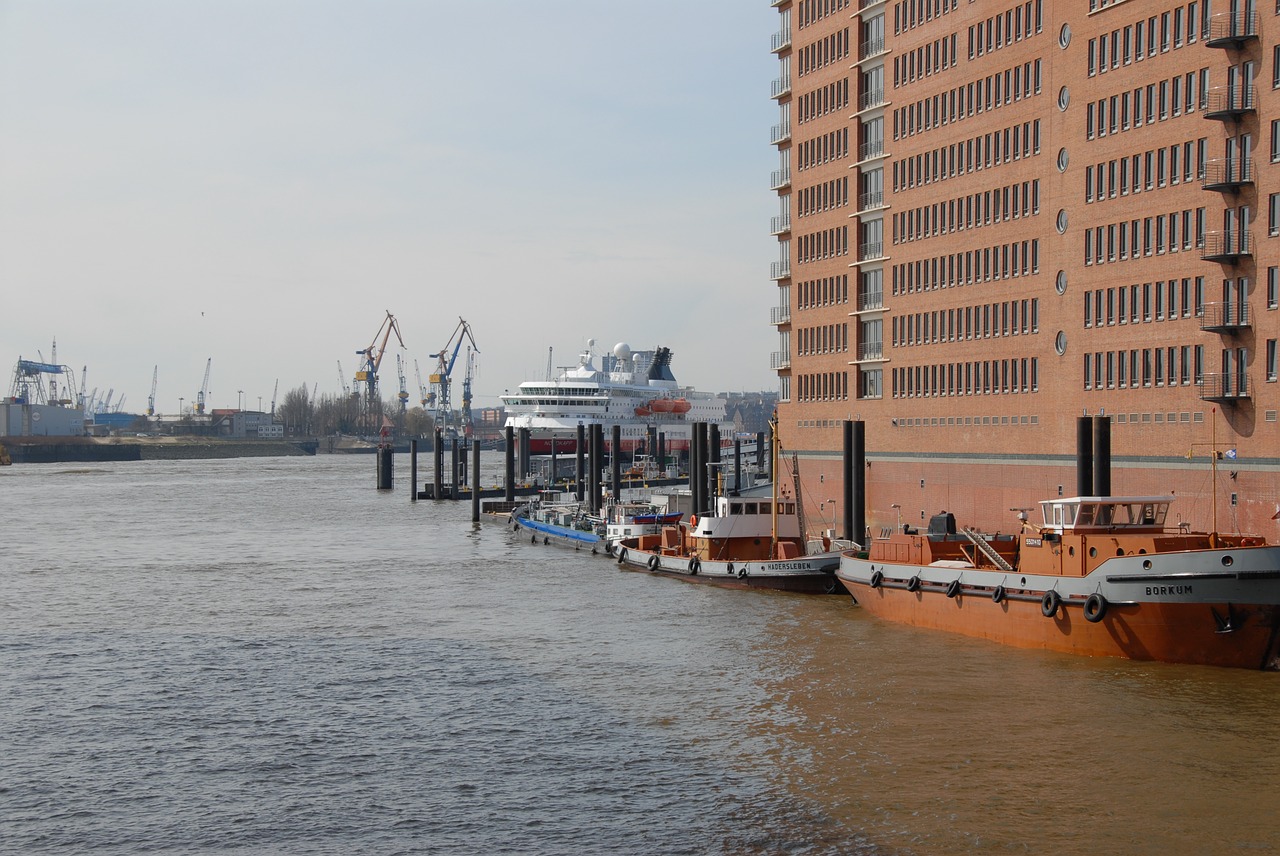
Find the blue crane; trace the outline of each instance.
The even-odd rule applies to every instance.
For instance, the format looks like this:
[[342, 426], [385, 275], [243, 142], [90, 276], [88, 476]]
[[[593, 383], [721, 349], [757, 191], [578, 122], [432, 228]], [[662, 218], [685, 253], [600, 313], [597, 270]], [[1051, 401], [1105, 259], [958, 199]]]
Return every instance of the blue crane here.
[[[468, 323], [460, 317], [459, 323], [443, 349], [431, 356], [437, 359], [437, 370], [429, 376], [435, 395], [435, 421], [438, 428], [457, 433], [459, 427], [470, 434], [470, 394], [471, 352], [480, 353]], [[455, 423], [450, 397], [451, 373], [465, 339], [469, 342], [467, 380], [464, 384], [464, 407], [463, 418], [466, 424], [460, 426]]]

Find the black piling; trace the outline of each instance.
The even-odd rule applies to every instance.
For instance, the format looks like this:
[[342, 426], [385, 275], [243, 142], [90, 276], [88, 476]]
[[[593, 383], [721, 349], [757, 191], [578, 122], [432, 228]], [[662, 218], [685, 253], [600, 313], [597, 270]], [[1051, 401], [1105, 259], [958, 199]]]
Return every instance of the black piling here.
[[522, 427], [519, 430], [518, 450], [519, 458], [518, 462], [519, 478], [523, 481], [529, 477], [531, 465], [530, 454], [530, 429]]
[[740, 491], [742, 484], [742, 467], [741, 444], [741, 439], [735, 436], [734, 443], [734, 469], [733, 490]]
[[472, 522], [480, 521], [480, 498], [481, 494], [479, 473], [480, 469], [480, 444], [477, 438], [472, 438], [471, 498]]
[[865, 444], [865, 424], [862, 420], [854, 421], [845, 420], [844, 425], [845, 463], [843, 502], [844, 506], [843, 525], [846, 539], [866, 547], [866, 473]]
[[443, 434], [442, 429], [436, 428], [434, 434], [433, 456], [434, 462], [434, 480], [433, 485], [434, 489], [433, 498], [437, 500], [443, 499]]
[[1093, 455], [1091, 426], [1091, 418], [1087, 416], [1077, 417], [1077, 496], [1093, 496]]
[[660, 473], [660, 477], [665, 477], [667, 471], [665, 441], [665, 432], [658, 432], [656, 445], [657, 453], [657, 462]]
[[708, 428], [708, 442], [707, 490], [707, 495], [709, 499], [708, 505], [711, 505], [710, 498], [718, 495], [721, 488], [721, 474], [719, 466], [721, 462], [720, 432], [718, 423], [709, 423]]
[[505, 429], [506, 448], [505, 453], [505, 483], [504, 500], [509, 503], [514, 502], [515, 496], [515, 458], [514, 429], [509, 424]]
[[558, 476], [558, 451], [557, 453], [558, 440], [554, 433], [551, 438], [550, 474], [549, 483], [551, 487], [555, 486]]
[[1093, 495], [1104, 497], [1111, 495], [1111, 451], [1110, 444], [1111, 426], [1110, 417], [1103, 415], [1093, 417]]
[[702, 512], [701, 489], [705, 481], [702, 475], [702, 463], [700, 459], [700, 449], [698, 439], [703, 423], [694, 423], [691, 428], [688, 452], [689, 463], [688, 470], [688, 476], [692, 507], [691, 513], [696, 514]]
[[377, 490], [391, 490], [393, 475], [393, 458], [394, 450], [391, 446], [381, 445], [377, 448]]
[[610, 469], [612, 495], [615, 501], [621, 496], [621, 424], [614, 424], [611, 428]]
[[581, 422], [577, 425], [576, 442], [576, 480], [575, 489], [577, 502], [583, 502], [584, 496], [585, 456], [586, 450], [585, 427]]
[[602, 477], [604, 450], [603, 427], [600, 423], [591, 424], [591, 440], [590, 449], [591, 471], [589, 475], [589, 487], [590, 493], [589, 508], [593, 514], [599, 514], [601, 507], [601, 499]]
[[411, 466], [411, 489], [410, 494], [412, 503], [417, 501], [418, 487], [418, 440], [413, 438], [410, 442]]
[[459, 451], [459, 445], [458, 440], [455, 436], [450, 442], [451, 456], [451, 475], [450, 498], [456, 501], [459, 497], [459, 476], [460, 472]]
[[772, 481], [772, 466], [770, 462], [766, 468], [766, 461], [771, 459], [771, 452], [767, 452], [765, 432], [761, 431], [756, 433], [756, 471], [766, 473], [770, 481]]

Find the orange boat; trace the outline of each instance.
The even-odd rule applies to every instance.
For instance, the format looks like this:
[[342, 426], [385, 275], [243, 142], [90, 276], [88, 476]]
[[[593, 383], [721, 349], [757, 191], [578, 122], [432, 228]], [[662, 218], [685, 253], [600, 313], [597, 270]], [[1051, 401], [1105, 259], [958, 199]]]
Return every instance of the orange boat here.
[[664, 398], [658, 398], [650, 401], [648, 405], [651, 411], [655, 413], [670, 413], [675, 411], [675, 403], [672, 399]]
[[683, 414], [689, 412], [691, 409], [691, 403], [686, 399], [681, 398], [672, 400], [672, 412], [679, 414]]
[[1266, 545], [1261, 538], [1204, 533], [1166, 526], [1173, 496], [1082, 496], [1041, 502], [1043, 522], [1031, 525], [1023, 513], [1021, 534], [985, 535], [963, 526], [957, 534], [954, 516], [946, 512], [933, 516], [927, 532], [901, 531], [873, 541], [868, 551], [845, 551], [837, 576], [861, 607], [880, 617], [912, 625], [945, 630], [1015, 646], [1089, 655], [1259, 669], [1280, 668], [1280, 547]]

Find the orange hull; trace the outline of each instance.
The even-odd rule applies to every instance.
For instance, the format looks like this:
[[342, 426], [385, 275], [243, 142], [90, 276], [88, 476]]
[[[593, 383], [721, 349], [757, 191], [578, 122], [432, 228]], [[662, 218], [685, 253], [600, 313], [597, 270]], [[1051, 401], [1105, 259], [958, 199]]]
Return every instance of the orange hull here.
[[[1043, 616], [1039, 595], [1022, 600], [1012, 593], [1002, 604], [977, 593], [948, 598], [943, 591], [930, 589], [913, 592], [897, 587], [873, 587], [841, 578], [860, 606], [880, 618], [920, 627], [942, 630], [1022, 648], [1042, 649], [1074, 654], [1257, 669], [1275, 669], [1280, 652], [1280, 606], [1270, 604], [1214, 605], [1199, 603], [1154, 603], [1112, 604], [1098, 623], [1087, 622], [1079, 603], [1065, 603], [1051, 619]], [[1223, 619], [1230, 619], [1230, 632], [1219, 632]]]

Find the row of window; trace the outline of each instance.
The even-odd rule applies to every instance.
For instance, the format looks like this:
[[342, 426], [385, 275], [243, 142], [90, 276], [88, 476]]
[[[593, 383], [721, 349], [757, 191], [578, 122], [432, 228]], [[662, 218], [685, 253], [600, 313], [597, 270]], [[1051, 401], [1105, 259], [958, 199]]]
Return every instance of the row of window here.
[[805, 355], [847, 352], [849, 348], [848, 323], [813, 326], [795, 330], [798, 345], [797, 355]]
[[905, 347], [998, 337], [1035, 334], [1039, 332], [1039, 314], [1038, 297], [923, 312], [897, 316], [892, 319], [891, 342], [896, 347]]
[[1040, 120], [1038, 119], [976, 136], [893, 162], [892, 180], [895, 191], [928, 184], [1040, 154], [1041, 140]]
[[1201, 109], [1208, 107], [1209, 93], [1209, 68], [1202, 69], [1179, 75], [1091, 102], [1086, 107], [1086, 139], [1111, 135], [1194, 112], [1198, 103]]
[[901, 0], [894, 4], [894, 33], [898, 34], [918, 26], [922, 26], [937, 17], [956, 11], [958, 7], [958, 0]]
[[1043, 27], [1041, 0], [1028, 0], [1026, 2], [968, 27], [968, 58], [972, 59], [994, 51], [1041, 32]]
[[1041, 59], [1036, 59], [923, 99], [894, 110], [893, 139], [904, 138], [990, 111], [1041, 93]]
[[1201, 207], [1096, 227], [1084, 229], [1084, 260], [1086, 265], [1095, 265], [1191, 249], [1205, 246], [1205, 208]]
[[1204, 4], [1205, 22], [1199, 22], [1199, 3], [1193, 1], [1184, 9], [1180, 6], [1174, 9], [1110, 32], [1088, 41], [1088, 76], [1092, 77], [1135, 61], [1196, 42], [1199, 29], [1208, 25], [1209, 3]]
[[892, 398], [903, 398], [1027, 393], [1038, 392], [1038, 358], [1033, 357], [961, 362], [896, 368], [892, 370]]
[[892, 215], [894, 244], [904, 243], [1022, 218], [1038, 214], [1040, 206], [1040, 182], [1036, 179], [910, 209]]
[[849, 250], [848, 227], [843, 226], [798, 236], [796, 240], [796, 263], [801, 264], [823, 259], [848, 255]]
[[796, 101], [796, 109], [798, 120], [801, 124], [830, 113], [847, 109], [849, 105], [849, 78], [843, 78], [801, 95]]
[[1091, 390], [1185, 386], [1204, 383], [1204, 345], [1182, 345], [1176, 346], [1086, 353], [1083, 358], [1083, 389]]
[[800, 0], [797, 9], [799, 28], [804, 28], [828, 17], [848, 9], [852, 0]]
[[1142, 192], [1203, 178], [1205, 174], [1207, 137], [1112, 160], [1085, 167], [1085, 199], [1086, 203]]
[[827, 277], [799, 282], [795, 286], [797, 297], [797, 308], [802, 309], [848, 303], [848, 277], [846, 273], [838, 276]]
[[848, 372], [841, 372], [807, 373], [796, 375], [795, 380], [798, 393], [798, 400], [805, 401], [830, 400], [848, 400]]
[[895, 88], [934, 75], [957, 65], [956, 44], [956, 34], [952, 33], [897, 56], [893, 60], [893, 81]]
[[844, 28], [801, 48], [795, 52], [798, 74], [802, 77], [816, 70], [848, 59], [850, 48], [849, 28]]
[[891, 290], [894, 295], [912, 293], [1000, 280], [1039, 273], [1039, 239], [1034, 239], [955, 253], [893, 265]]
[[812, 138], [800, 143], [795, 147], [798, 170], [805, 170], [816, 166], [847, 157], [849, 152], [849, 132], [847, 127]]
[[[1084, 324], [1086, 328], [1169, 320], [1203, 315], [1205, 277], [1196, 276], [1100, 289], [1084, 291]], [[1247, 279], [1243, 285], [1247, 292]]]
[[848, 177], [846, 176], [801, 189], [796, 193], [797, 215], [803, 217], [817, 213], [847, 206], [848, 202]]

